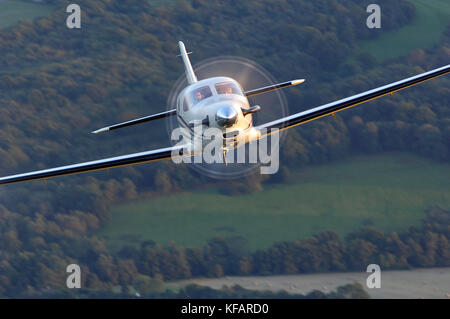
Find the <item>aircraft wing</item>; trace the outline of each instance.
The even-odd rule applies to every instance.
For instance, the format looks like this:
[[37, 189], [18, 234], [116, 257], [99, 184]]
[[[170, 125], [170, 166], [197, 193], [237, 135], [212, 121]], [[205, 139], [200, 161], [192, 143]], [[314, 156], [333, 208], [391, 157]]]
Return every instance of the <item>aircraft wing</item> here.
[[104, 159], [65, 166], [15, 175], [0, 178], [0, 185], [42, 179], [44, 180], [48, 178], [65, 175], [101, 170], [115, 167], [131, 165], [144, 163], [171, 158], [172, 151], [180, 150], [182, 153], [183, 146], [175, 146], [166, 148], [142, 152]]
[[147, 116], [121, 123], [102, 128], [92, 132], [94, 134], [104, 133], [110, 131], [126, 127], [151, 121], [164, 118], [167, 117], [173, 116], [177, 114], [176, 109], [171, 110]]
[[416, 84], [444, 75], [450, 72], [450, 63], [449, 65], [405, 79], [352, 96], [298, 113], [276, 120], [266, 123], [256, 127], [258, 129], [267, 129], [270, 135], [270, 128], [277, 128], [282, 130], [302, 124], [337, 112], [383, 96], [388, 94], [392, 94], [395, 92]]

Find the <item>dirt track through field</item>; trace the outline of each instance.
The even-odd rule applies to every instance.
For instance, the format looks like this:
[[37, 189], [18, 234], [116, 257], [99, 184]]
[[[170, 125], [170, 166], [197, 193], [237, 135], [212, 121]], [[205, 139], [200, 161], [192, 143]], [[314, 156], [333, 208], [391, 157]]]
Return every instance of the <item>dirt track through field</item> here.
[[407, 299], [412, 298], [437, 298], [450, 299], [450, 268], [433, 268], [429, 269], [424, 269], [393, 271], [381, 271], [381, 288], [368, 289], [366, 286], [366, 278], [371, 274], [364, 272], [313, 274], [258, 277], [227, 277], [216, 279], [197, 279], [181, 281], [168, 284], [168, 286], [177, 287], [192, 283], [210, 287], [216, 289], [220, 289], [223, 285], [228, 286], [239, 285], [247, 289], [276, 291], [285, 290], [290, 293], [305, 294], [315, 289], [325, 292], [329, 292], [334, 290], [339, 286], [356, 282], [360, 283], [365, 288], [372, 298], [378, 299], [383, 298], [403, 298]]

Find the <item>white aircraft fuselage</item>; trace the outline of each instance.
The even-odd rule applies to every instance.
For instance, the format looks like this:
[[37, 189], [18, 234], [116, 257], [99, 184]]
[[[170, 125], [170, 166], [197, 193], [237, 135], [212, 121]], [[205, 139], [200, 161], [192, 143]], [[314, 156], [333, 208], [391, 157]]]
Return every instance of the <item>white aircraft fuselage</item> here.
[[[189, 60], [183, 42], [179, 42], [181, 55], [185, 64], [186, 75], [188, 80], [189, 85], [178, 94], [176, 112], [179, 125], [186, 132], [185, 137], [191, 139], [193, 144], [202, 145], [207, 142], [204, 138], [203, 133], [207, 128], [215, 128], [221, 130], [224, 142], [224, 146], [233, 144], [238, 145], [260, 138], [260, 132], [253, 127], [252, 114], [260, 110], [259, 106], [250, 107], [248, 99], [239, 83], [234, 79], [227, 77], [214, 77], [205, 79], [198, 81]], [[202, 143], [194, 143], [194, 139], [201, 139]], [[194, 145], [192, 145], [191, 151], [194, 151]]]

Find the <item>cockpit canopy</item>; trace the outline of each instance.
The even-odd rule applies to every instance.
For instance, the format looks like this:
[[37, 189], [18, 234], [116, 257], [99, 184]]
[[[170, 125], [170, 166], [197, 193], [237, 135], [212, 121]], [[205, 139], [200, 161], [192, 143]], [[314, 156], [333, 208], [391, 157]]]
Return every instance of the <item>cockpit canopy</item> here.
[[194, 106], [201, 101], [206, 99], [212, 96], [213, 94], [210, 87], [208, 86], [203, 86], [193, 90], [187, 94], [188, 103], [189, 108]]
[[215, 84], [215, 88], [217, 93], [220, 94], [235, 94], [243, 96], [243, 94], [241, 90], [236, 84], [236, 83], [229, 81], [225, 81], [227, 82], [220, 82]]
[[187, 111], [194, 106], [200, 102], [214, 95], [228, 95], [233, 94], [237, 95], [244, 96], [244, 95], [239, 85], [232, 81], [224, 81], [215, 83], [213, 86], [207, 85], [203, 86], [193, 89], [185, 95], [185, 99], [183, 102], [183, 111]]

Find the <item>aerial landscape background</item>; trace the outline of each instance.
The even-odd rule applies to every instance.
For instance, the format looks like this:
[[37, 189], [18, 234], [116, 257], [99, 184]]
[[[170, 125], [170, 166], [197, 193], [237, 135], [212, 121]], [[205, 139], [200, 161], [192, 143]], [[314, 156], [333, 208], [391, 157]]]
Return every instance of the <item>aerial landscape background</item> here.
[[[356, 272], [364, 273], [368, 264], [377, 263], [384, 271], [439, 267], [439, 274], [450, 266], [450, 78], [445, 76], [328, 117], [288, 130], [280, 148], [280, 172], [270, 176], [255, 174], [232, 180], [218, 180], [204, 176], [184, 165], [154, 163], [48, 180], [0, 187], [0, 297], [62, 297], [135, 296], [136, 292], [145, 297], [222, 296], [251, 296], [254, 290], [206, 290], [196, 287], [183, 288], [179, 281], [232, 276], [266, 276]], [[296, 0], [292, 1], [249, 0], [245, 1], [195, 0], [189, 1], [77, 0], [83, 12], [81, 30], [70, 30], [65, 25], [67, 1], [4, 1], [0, 1], [0, 172], [2, 176], [169, 146], [170, 140], [163, 120], [101, 135], [89, 134], [96, 128], [166, 110], [171, 88], [184, 71], [177, 49], [177, 41], [184, 40], [194, 66], [207, 59], [225, 55], [242, 57], [260, 64], [279, 82], [300, 78], [308, 80], [303, 85], [284, 90], [291, 114], [449, 64], [450, 58], [450, 2], [443, 0], [377, 1], [382, 10], [382, 29], [366, 28], [367, 5], [375, 1]], [[76, 291], [66, 289], [66, 265], [75, 263], [82, 267], [82, 290]], [[362, 286], [352, 285], [333, 294], [326, 289], [309, 297], [368, 297]], [[261, 105], [269, 118], [276, 105]], [[288, 292], [308, 296], [311, 290], [304, 288]], [[450, 290], [440, 287], [435, 296], [446, 297]]]

